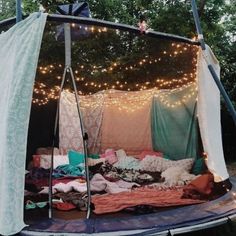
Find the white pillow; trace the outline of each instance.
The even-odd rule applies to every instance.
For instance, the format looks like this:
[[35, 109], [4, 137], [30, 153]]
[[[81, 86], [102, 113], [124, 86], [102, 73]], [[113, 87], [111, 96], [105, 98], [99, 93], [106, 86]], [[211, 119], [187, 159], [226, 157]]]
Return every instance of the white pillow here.
[[[67, 155], [54, 155], [53, 160], [53, 168], [55, 169], [60, 165], [70, 164], [69, 163], [69, 159]], [[51, 155], [41, 155], [40, 160], [40, 167], [44, 168], [45, 169], [49, 169], [51, 166]]]
[[141, 160], [139, 164], [139, 168], [144, 171], [158, 172], [162, 172], [163, 170], [162, 165], [163, 167], [163, 160], [165, 159], [153, 156], [148, 156], [148, 155], [143, 159]]
[[173, 160], [169, 160], [167, 159], [150, 156], [146, 156], [143, 160], [140, 161], [140, 165], [139, 166], [141, 170], [155, 172], [162, 172], [166, 170], [171, 167], [180, 167], [184, 170], [189, 172], [191, 170], [194, 160], [193, 158], [190, 158], [178, 160], [177, 161]]
[[194, 159], [192, 158], [187, 158], [185, 159], [177, 160], [173, 160], [163, 159], [162, 171], [164, 171], [171, 167], [180, 167], [184, 170], [188, 172], [190, 171], [193, 165], [194, 161]]

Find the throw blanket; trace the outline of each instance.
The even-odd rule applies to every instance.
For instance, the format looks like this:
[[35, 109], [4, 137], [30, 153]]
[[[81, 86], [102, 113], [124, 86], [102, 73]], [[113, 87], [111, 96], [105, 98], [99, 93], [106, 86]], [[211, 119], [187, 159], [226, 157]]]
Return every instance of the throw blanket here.
[[164, 207], [177, 206], [194, 204], [206, 202], [202, 200], [186, 199], [182, 199], [181, 197], [183, 193], [183, 188], [174, 189], [160, 190], [144, 188], [140, 188], [130, 192], [124, 192], [115, 194], [101, 195], [97, 195], [92, 197], [92, 202], [95, 207], [94, 213], [98, 214], [102, 214], [114, 212], [117, 212], [123, 209], [140, 205], [150, 205], [156, 207]]
[[68, 164], [66, 165], [62, 165], [58, 166], [55, 170], [54, 168], [53, 175], [54, 178], [59, 178], [69, 176], [81, 176], [81, 177], [85, 175], [85, 171], [84, 166], [75, 166]]
[[99, 174], [95, 174], [90, 183], [91, 191], [98, 192], [105, 191], [109, 193], [117, 193], [129, 191], [134, 187], [140, 186], [140, 185], [135, 183], [131, 183], [121, 180], [119, 180], [115, 182], [111, 182], [105, 179], [102, 175]]
[[140, 184], [158, 183], [163, 182], [163, 178], [161, 178], [161, 173], [159, 172], [154, 172], [144, 171], [129, 169], [123, 169], [117, 168], [112, 165], [108, 163], [101, 164], [99, 164], [93, 167], [90, 167], [90, 172], [91, 170], [92, 174], [98, 173], [102, 175], [106, 179], [110, 181], [115, 182], [113, 181], [123, 180], [127, 182], [134, 182]]

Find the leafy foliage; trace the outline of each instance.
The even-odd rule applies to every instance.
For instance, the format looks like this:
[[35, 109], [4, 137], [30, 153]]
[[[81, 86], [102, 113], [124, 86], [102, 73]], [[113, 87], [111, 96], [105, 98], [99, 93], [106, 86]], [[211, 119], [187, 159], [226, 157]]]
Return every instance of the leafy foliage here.
[[[81, 77], [89, 76], [91, 83], [98, 81], [103, 76], [105, 80], [117, 81], [117, 78], [122, 77], [124, 81], [129, 78], [135, 78], [134, 84], [142, 78], [151, 75], [146, 73], [154, 73], [165, 74], [161, 69], [164, 66], [160, 63], [158, 68], [153, 69], [153, 65], [144, 65], [141, 70], [137, 68], [131, 72], [125, 70], [126, 67], [130, 67], [136, 61], [138, 61], [146, 56], [150, 58], [154, 57], [155, 51], [157, 55], [159, 50], [163, 50], [164, 45], [156, 45], [152, 40], [148, 40], [143, 37], [137, 37], [131, 34], [118, 34], [107, 31], [106, 36], [96, 33], [91, 34], [86, 38], [78, 43], [73, 42], [73, 59], [73, 67], [83, 64], [85, 68], [80, 73]], [[99, 0], [88, 0], [92, 15], [95, 18], [128, 24], [137, 26], [141, 14], [145, 15], [149, 27], [157, 31], [175, 34], [185, 36], [191, 38], [196, 36], [196, 32], [191, 9], [191, 5], [189, 0]], [[205, 40], [212, 48], [220, 62], [221, 66], [221, 79], [230, 97], [236, 106], [236, 7], [235, 0], [197, 0], [197, 5], [204, 34]], [[51, 23], [47, 25], [47, 32], [44, 36], [44, 42], [41, 52], [39, 65], [44, 66], [51, 64], [56, 65], [63, 63], [64, 53], [63, 43], [55, 41], [55, 25]], [[72, 3], [76, 1], [70, 0], [23, 0], [23, 14], [28, 14], [38, 10], [40, 4], [49, 12], [55, 12], [55, 6], [59, 4]], [[15, 0], [5, 0], [1, 2], [0, 14], [0, 20], [10, 17], [15, 15]], [[113, 73], [101, 74], [101, 70], [95, 69], [94, 74], [90, 75], [92, 68], [91, 66], [96, 56], [96, 66], [104, 68], [109, 68], [114, 61], [123, 65], [114, 69]], [[232, 123], [229, 127], [229, 117], [224, 115], [223, 118], [223, 124], [226, 131], [224, 134], [227, 141], [236, 138], [229, 135], [232, 130]], [[50, 75], [45, 75], [40, 78], [50, 84], [56, 84], [51, 78], [62, 74], [62, 68], [58, 68], [52, 71]], [[222, 109], [224, 112], [227, 108], [223, 105]], [[171, 73], [171, 65], [168, 73]], [[176, 67], [179, 66], [176, 61]]]

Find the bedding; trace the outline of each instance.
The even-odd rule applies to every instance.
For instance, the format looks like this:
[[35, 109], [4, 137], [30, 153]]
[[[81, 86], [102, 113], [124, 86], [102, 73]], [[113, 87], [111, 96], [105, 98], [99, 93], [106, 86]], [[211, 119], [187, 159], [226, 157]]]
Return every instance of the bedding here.
[[90, 173], [94, 175], [97, 173], [101, 174], [104, 178], [108, 180], [113, 182], [119, 180], [123, 180], [127, 182], [134, 182], [140, 184], [147, 184], [155, 182], [163, 182], [163, 180], [161, 177], [161, 173], [159, 172], [153, 172], [143, 171], [131, 169], [124, 169], [118, 168], [113, 165], [111, 165], [108, 163], [104, 163], [103, 165], [99, 164], [90, 169], [92, 173]]
[[161, 190], [145, 188], [139, 188], [129, 192], [125, 192], [113, 194], [99, 195], [92, 196], [92, 202], [95, 208], [94, 211], [95, 214], [102, 214], [116, 212], [120, 211], [127, 208], [136, 206], [141, 205], [148, 205], [156, 207], [161, 207], [180, 206], [193, 204], [197, 204], [205, 202], [204, 200], [182, 198], [183, 188], [169, 189], [165, 190]]
[[147, 156], [142, 160], [140, 162], [140, 169], [146, 171], [158, 172], [162, 172], [166, 170], [171, 167], [182, 167], [184, 171], [185, 170], [189, 172], [193, 166], [194, 160], [193, 158], [188, 158], [175, 161], [162, 158], [158, 158], [151, 156]]
[[139, 154], [134, 157], [139, 158], [137, 159], [142, 160], [147, 156], [162, 157], [163, 157], [163, 153], [159, 152], [145, 150], [143, 151]]
[[[51, 166], [51, 154], [49, 155], [40, 155], [36, 154], [38, 155], [33, 155], [33, 167], [40, 167], [45, 169], [49, 169]], [[54, 155], [53, 158], [53, 167], [55, 170], [58, 166], [62, 165], [69, 164], [69, 159], [67, 155]]]
[[214, 183], [214, 178], [212, 174], [208, 173], [198, 177], [187, 185], [187, 186], [184, 187], [183, 192], [183, 198], [200, 199], [209, 199], [209, 197], [213, 197], [210, 195], [213, 195]]
[[[193, 164], [194, 160], [189, 158], [176, 161], [169, 160], [162, 158], [162, 153], [149, 151], [142, 151], [138, 157], [128, 156], [124, 150], [120, 149], [116, 151], [112, 149], [107, 149], [101, 158], [96, 159], [88, 158], [89, 169], [91, 178], [90, 185], [92, 193], [102, 193], [106, 192], [106, 194], [92, 196], [92, 201], [95, 206], [95, 213], [100, 214], [119, 211], [128, 208], [138, 206], [144, 206], [161, 207], [185, 205], [203, 202], [198, 199], [182, 199], [183, 188], [170, 188], [168, 187], [187, 184], [197, 176], [189, 174]], [[58, 155], [54, 156], [53, 187], [54, 198], [59, 194], [65, 194], [76, 196], [71, 193], [87, 193], [87, 186], [85, 180], [84, 155], [72, 150], [65, 156]], [[38, 193], [48, 193], [48, 187], [49, 169], [39, 168], [33, 168], [27, 176], [26, 183], [31, 184], [36, 184]], [[46, 168], [50, 168], [51, 155], [36, 155], [35, 158], [40, 165]], [[77, 200], [73, 197], [69, 203], [73, 204], [79, 209], [85, 209], [85, 200]]]
[[100, 174], [95, 174], [92, 179], [91, 178], [90, 185], [91, 191], [96, 192], [100, 192], [104, 191], [108, 193], [116, 193], [130, 191], [134, 187], [140, 186], [139, 184], [130, 182], [127, 182], [123, 180], [119, 180], [115, 182], [111, 182], [107, 180]]

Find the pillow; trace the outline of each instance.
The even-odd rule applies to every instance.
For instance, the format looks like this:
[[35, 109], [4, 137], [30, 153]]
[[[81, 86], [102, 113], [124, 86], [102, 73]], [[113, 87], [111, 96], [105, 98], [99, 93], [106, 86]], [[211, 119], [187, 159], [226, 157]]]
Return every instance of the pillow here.
[[165, 160], [161, 158], [157, 158], [153, 156], [147, 156], [142, 160], [141, 160], [139, 164], [139, 168], [144, 171], [157, 172], [162, 172], [163, 170], [162, 166], [163, 164], [163, 160]]
[[107, 149], [104, 154], [99, 155], [101, 156], [99, 157], [104, 158], [108, 161], [108, 163], [112, 165], [113, 164], [117, 162], [118, 160], [118, 159], [114, 150], [112, 149]]
[[163, 153], [159, 152], [151, 151], [142, 151], [141, 154], [140, 154], [135, 157], [141, 160], [145, 158], [147, 156], [162, 157], [163, 157]]
[[205, 162], [203, 158], [199, 158], [198, 160], [197, 158], [194, 162], [191, 172], [192, 173], [196, 175], [199, 175], [203, 173], [206, 169], [206, 167]]
[[[54, 155], [53, 160], [53, 168], [55, 169], [60, 165], [64, 165], [69, 164], [69, 160], [67, 155]], [[51, 166], [51, 155], [39, 155], [40, 157], [40, 167], [44, 168], [45, 169], [49, 169]]]
[[125, 151], [122, 149], [120, 149], [115, 152], [118, 159], [119, 160], [126, 157], [127, 156]]
[[99, 154], [89, 154], [88, 157], [94, 159], [99, 159], [100, 158]]
[[78, 164], [84, 163], [84, 154], [77, 152], [73, 150], [69, 150], [68, 154], [69, 162], [70, 165], [75, 166], [80, 165]]
[[165, 185], [169, 187], [178, 186], [182, 186], [188, 183], [194, 179], [196, 178], [196, 176], [189, 173], [180, 166], [175, 166], [167, 169], [161, 173], [161, 177], [165, 179]]
[[194, 161], [194, 159], [192, 158], [185, 158], [187, 159], [175, 160], [161, 159], [163, 160], [162, 171], [164, 171], [169, 168], [172, 167], [180, 167], [184, 170], [188, 172], [190, 172], [191, 169], [193, 165]]
[[208, 173], [209, 174], [204, 174], [199, 176], [192, 181], [191, 180], [190, 184], [185, 187], [183, 191], [184, 191], [184, 193], [188, 192], [188, 193], [192, 191], [196, 193], [196, 192], [205, 195], [210, 195], [212, 192], [214, 184], [214, 176], [212, 174]]
[[41, 155], [33, 155], [33, 167], [37, 167], [36, 168], [38, 167], [39, 169], [40, 165], [40, 161]]
[[45, 169], [49, 169], [51, 166], [51, 155], [40, 155], [40, 167]]
[[[36, 153], [38, 155], [50, 155], [52, 152], [52, 147], [40, 147], [42, 148], [37, 148]], [[54, 147], [54, 155], [60, 155], [59, 150], [58, 148]]]
[[140, 162], [140, 169], [145, 171], [158, 172], [162, 172], [166, 170], [171, 167], [180, 167], [184, 170], [188, 171], [189, 172], [191, 170], [194, 160], [193, 158], [189, 158], [176, 161], [162, 158], [158, 158], [151, 156], [147, 156], [142, 160]]
[[69, 164], [69, 159], [67, 155], [55, 155], [54, 158], [53, 163], [53, 167], [55, 170], [58, 166], [62, 165], [66, 165]]

